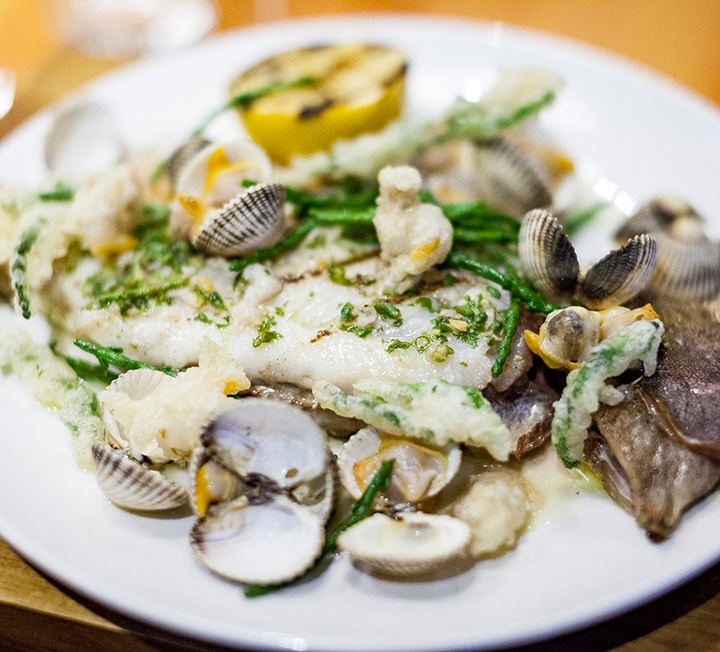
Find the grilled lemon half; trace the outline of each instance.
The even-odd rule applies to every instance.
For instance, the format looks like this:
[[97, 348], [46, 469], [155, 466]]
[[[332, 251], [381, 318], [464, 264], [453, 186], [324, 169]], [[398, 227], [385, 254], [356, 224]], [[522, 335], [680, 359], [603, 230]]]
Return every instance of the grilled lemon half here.
[[283, 165], [288, 163], [292, 156], [326, 150], [336, 141], [379, 130], [400, 115], [403, 103], [407, 62], [404, 53], [388, 46], [360, 43], [316, 46], [287, 51], [265, 60], [236, 77], [230, 85], [230, 95], [234, 96], [279, 82], [287, 83], [310, 76], [312, 83], [266, 95], [241, 108], [240, 115], [248, 133], [268, 154], [274, 162]]

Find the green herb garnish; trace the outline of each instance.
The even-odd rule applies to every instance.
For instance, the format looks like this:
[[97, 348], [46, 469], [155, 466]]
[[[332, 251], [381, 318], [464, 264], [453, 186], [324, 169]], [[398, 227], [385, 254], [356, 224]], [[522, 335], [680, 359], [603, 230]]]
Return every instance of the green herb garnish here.
[[254, 348], [256, 348], [264, 344], [266, 344], [283, 337], [282, 334], [272, 329], [277, 323], [274, 315], [267, 314], [263, 319], [257, 330], [257, 335], [253, 340], [252, 344]]
[[73, 342], [75, 346], [97, 358], [100, 367], [107, 370], [111, 365], [124, 370], [143, 369], [148, 369], [160, 371], [172, 377], [179, 375], [177, 370], [169, 366], [158, 366], [136, 360], [128, 357], [123, 354], [121, 348], [101, 346], [88, 341], [76, 339]]
[[54, 187], [54, 188], [48, 191], [38, 193], [38, 199], [44, 202], [48, 202], [59, 201], [57, 202], [69, 201], [73, 199], [75, 192], [72, 188], [58, 181]]
[[11, 267], [12, 284], [15, 291], [17, 303], [21, 311], [22, 316], [26, 319], [30, 319], [31, 313], [29, 296], [27, 290], [27, 256], [34, 245], [44, 224], [44, 220], [40, 219], [37, 223], [29, 227], [21, 234], [18, 246]]

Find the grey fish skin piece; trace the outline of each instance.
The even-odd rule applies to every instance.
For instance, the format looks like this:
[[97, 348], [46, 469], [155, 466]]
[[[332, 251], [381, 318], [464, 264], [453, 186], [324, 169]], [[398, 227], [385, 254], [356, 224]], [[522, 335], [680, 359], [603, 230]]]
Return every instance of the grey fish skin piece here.
[[631, 514], [652, 540], [663, 540], [670, 536], [687, 510], [714, 490], [720, 481], [720, 462], [692, 450], [665, 429], [648, 409], [640, 391], [633, 389], [619, 406], [602, 405], [593, 418], [600, 434], [594, 433], [586, 440], [584, 455], [586, 459], [599, 474], [608, 493], [619, 505]]
[[602, 405], [593, 418], [597, 431], [587, 439], [584, 458], [600, 473], [607, 491], [617, 503], [632, 514], [652, 539], [661, 540], [669, 536], [687, 510], [714, 490], [720, 482], [720, 356], [716, 350], [720, 340], [720, 325], [702, 312], [699, 305], [679, 306], [657, 301], [656, 305], [666, 327], [667, 349], [661, 350], [655, 375], [643, 378], [625, 390], [626, 398], [617, 406]]
[[646, 379], [642, 386], [647, 406], [658, 421], [664, 422], [666, 428], [673, 431], [685, 444], [698, 452], [720, 461], [720, 324], [699, 307], [656, 304], [666, 327], [665, 335], [668, 345], [659, 362], [656, 374]]

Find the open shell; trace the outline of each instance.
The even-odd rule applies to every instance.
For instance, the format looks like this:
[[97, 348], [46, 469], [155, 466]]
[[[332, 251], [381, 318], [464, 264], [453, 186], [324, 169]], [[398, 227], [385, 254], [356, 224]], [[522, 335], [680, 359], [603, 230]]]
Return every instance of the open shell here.
[[238, 475], [213, 458], [204, 448], [199, 447], [192, 454], [188, 468], [190, 482], [191, 506], [196, 516], [205, 517], [211, 505], [231, 500], [249, 492], [248, 484]]
[[[148, 369], [135, 369], [122, 374], [110, 383], [104, 392], [118, 392], [126, 394], [131, 399], [137, 401], [147, 397], [155, 390], [165, 377], [162, 371]], [[103, 418], [110, 442], [120, 448], [126, 448], [129, 443], [122, 420], [118, 419], [113, 410], [103, 406]]]
[[199, 559], [217, 574], [239, 582], [270, 584], [292, 580], [309, 568], [321, 552], [325, 536], [324, 527], [332, 511], [337, 483], [337, 475], [324, 433], [308, 413], [296, 406], [270, 399], [242, 398], [232, 407], [217, 415], [204, 429], [200, 438], [202, 447], [194, 452], [190, 463], [192, 506], [198, 518], [190, 536], [191, 544]]
[[[174, 181], [175, 196], [171, 205], [169, 232], [172, 236], [190, 241], [200, 251], [213, 255], [236, 256], [270, 245], [281, 236], [284, 225], [284, 187], [278, 184], [268, 184], [272, 174], [272, 165], [266, 153], [248, 138], [221, 143], [209, 143], [192, 139], [171, 157], [172, 166], [169, 172]], [[246, 181], [255, 182], [256, 186], [237, 192]]]
[[523, 271], [535, 287], [548, 299], [554, 301], [566, 301], [573, 297], [576, 288], [580, 268], [575, 250], [557, 219], [547, 210], [537, 209], [527, 213], [522, 222], [519, 237], [519, 255]]
[[661, 197], [643, 205], [618, 233], [618, 238], [624, 238], [643, 233], [651, 234], [657, 242], [657, 262], [647, 288], [653, 292], [665, 298], [687, 300], [707, 300], [718, 296], [720, 292], [720, 248], [705, 235], [704, 220], [691, 205], [681, 199], [673, 197]]
[[448, 485], [459, 469], [462, 456], [460, 448], [454, 444], [439, 448], [419, 439], [382, 434], [373, 428], [367, 427], [359, 431], [344, 444], [338, 459], [341, 482], [353, 498], [358, 500], [383, 461], [390, 458], [395, 459], [391, 483], [386, 494], [391, 504], [415, 504], [435, 495]]
[[150, 469], [131, 459], [123, 451], [99, 442], [94, 442], [92, 446], [92, 454], [95, 465], [96, 477], [98, 484], [108, 499], [119, 506], [135, 510], [152, 511], [167, 510], [182, 506], [188, 502], [188, 494], [185, 489], [155, 470]]
[[552, 193], [549, 182], [539, 164], [524, 150], [506, 138], [498, 137], [474, 141], [474, 156], [478, 174], [486, 188], [483, 195], [489, 197], [493, 206], [510, 214], [520, 217], [530, 210], [549, 206], [552, 201]]
[[118, 127], [107, 108], [100, 104], [90, 101], [82, 101], [65, 106], [55, 115], [44, 142], [44, 157], [48, 169], [76, 182], [84, 180], [95, 174], [107, 171], [124, 159], [126, 152], [126, 145]]
[[201, 442], [210, 454], [228, 468], [242, 477], [255, 479], [277, 489], [289, 490], [324, 476], [329, 463], [329, 451], [324, 434], [311, 417], [302, 410], [279, 401], [250, 398], [238, 399], [236, 405], [220, 413], [201, 433]]
[[575, 249], [558, 221], [548, 210], [536, 209], [527, 213], [523, 219], [518, 242], [519, 255], [523, 273], [542, 294], [552, 301], [566, 305], [574, 298], [578, 298], [588, 309], [599, 310], [623, 304], [638, 295], [648, 284], [655, 266], [657, 249], [655, 240], [651, 235], [643, 234], [632, 237], [621, 247], [610, 252], [600, 260], [581, 273]]
[[275, 244], [284, 233], [285, 219], [284, 213], [285, 189], [283, 185], [276, 183], [262, 183], [244, 190], [218, 210], [210, 211], [206, 216], [200, 228], [192, 239], [193, 246], [198, 250], [208, 254], [230, 257], [243, 255]]
[[278, 496], [260, 504], [253, 504], [244, 495], [233, 500], [218, 504], [211, 509], [206, 517], [197, 521], [191, 531], [190, 538], [191, 547], [202, 563], [220, 576], [239, 582], [257, 584], [274, 584], [288, 581], [308, 570], [322, 551], [325, 534], [322, 522], [310, 509], [298, 505], [286, 497]]
[[338, 548], [350, 554], [353, 561], [367, 565], [380, 572], [391, 575], [409, 576], [429, 572], [439, 564], [463, 556], [471, 535], [470, 527], [464, 521], [450, 516], [416, 512], [400, 514], [394, 518], [382, 513], [377, 513], [359, 522], [338, 536]]
[[646, 286], [653, 272], [656, 260], [656, 240], [646, 233], [629, 239], [620, 249], [613, 250], [589, 269], [579, 285], [578, 295], [583, 304], [591, 309], [600, 310], [615, 305], [622, 305], [640, 293]]

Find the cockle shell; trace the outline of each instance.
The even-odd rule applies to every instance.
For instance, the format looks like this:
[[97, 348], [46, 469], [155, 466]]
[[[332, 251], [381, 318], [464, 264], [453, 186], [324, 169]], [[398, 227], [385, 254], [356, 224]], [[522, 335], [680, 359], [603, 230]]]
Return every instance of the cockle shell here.
[[208, 146], [211, 145], [211, 141], [199, 135], [194, 135], [174, 150], [174, 151], [167, 160], [164, 171], [168, 176], [175, 190], [179, 176], [191, 160], [200, 152]]
[[[284, 208], [285, 190], [281, 184], [269, 183], [272, 173], [272, 165], [266, 153], [248, 138], [221, 143], [208, 143], [192, 139], [171, 158], [173, 164], [169, 173], [176, 177], [168, 229], [171, 236], [189, 241], [201, 252], [228, 257], [242, 255], [259, 248], [270, 246], [281, 237], [284, 225]], [[245, 182], [258, 184], [243, 190]]]
[[386, 494], [390, 502], [400, 504], [405, 503], [414, 504], [435, 495], [448, 485], [459, 469], [462, 456], [460, 448], [456, 445], [436, 447], [415, 438], [393, 436], [381, 433], [370, 427], [360, 430], [345, 443], [338, 457], [338, 466], [342, 484], [354, 499], [359, 499], [366, 487], [384, 460], [391, 458], [395, 459], [391, 483]]
[[520, 220], [527, 211], [536, 208], [545, 208], [552, 203], [552, 182], [545, 163], [525, 148], [504, 137], [489, 138], [451, 142], [430, 149], [421, 158], [418, 163], [425, 183], [437, 198], [445, 202], [464, 201], [482, 199], [493, 209], [513, 216]]
[[716, 298], [720, 292], [720, 249], [717, 244], [709, 239], [704, 231], [704, 220], [692, 206], [682, 199], [674, 197], [661, 197], [644, 204], [618, 232], [617, 237], [624, 238], [643, 233], [651, 234], [657, 242], [657, 264], [648, 284], [648, 290], [664, 298], [686, 300], [706, 300]]
[[493, 206], [512, 215], [521, 216], [530, 210], [549, 206], [552, 201], [552, 192], [547, 178], [539, 164], [524, 150], [506, 138], [497, 138], [474, 140], [474, 157], [479, 176], [486, 188], [483, 194], [490, 198]]
[[591, 309], [598, 310], [625, 303], [639, 294], [646, 286], [653, 272], [656, 260], [656, 240], [646, 233], [630, 238], [621, 248], [613, 250], [589, 268], [579, 283], [578, 296], [584, 305]]
[[518, 244], [521, 267], [524, 273], [538, 290], [549, 300], [558, 302], [566, 299], [574, 294], [580, 269], [575, 249], [558, 221], [548, 210], [534, 210], [527, 213], [522, 221]]
[[652, 236], [645, 234], [633, 236], [621, 247], [610, 252], [599, 261], [589, 267], [585, 273], [581, 272], [575, 250], [559, 222], [548, 210], [536, 209], [527, 213], [522, 221], [518, 244], [521, 267], [525, 275], [539, 291], [552, 301], [565, 304], [576, 297], [589, 309], [598, 310], [625, 303], [639, 294], [646, 286], [653, 272], [656, 260], [656, 242]]
[[96, 481], [108, 499], [119, 506], [134, 510], [153, 511], [172, 509], [186, 504], [189, 497], [185, 489], [155, 470], [150, 469], [129, 458], [124, 451], [99, 442], [94, 442], [92, 446], [92, 454], [95, 465]]
[[451, 516], [418, 512], [401, 513], [394, 517], [378, 512], [347, 529], [338, 538], [337, 543], [340, 550], [348, 553], [355, 562], [370, 566], [377, 571], [392, 575], [409, 576], [429, 572], [438, 565], [462, 556], [470, 539], [470, 527], [463, 521]]
[[229, 257], [240, 256], [275, 244], [280, 238], [284, 230], [285, 220], [284, 212], [285, 190], [283, 185], [276, 183], [262, 183], [244, 190], [218, 210], [210, 211], [205, 217], [201, 226], [192, 239], [193, 246], [198, 250], [208, 254]]

